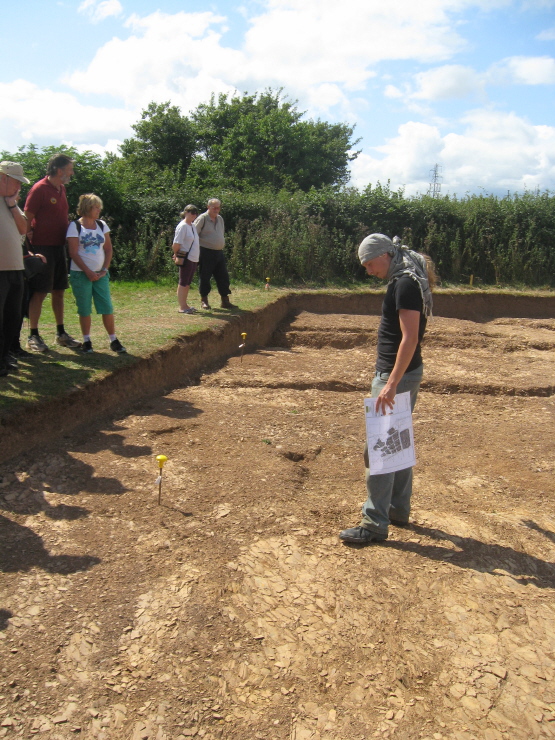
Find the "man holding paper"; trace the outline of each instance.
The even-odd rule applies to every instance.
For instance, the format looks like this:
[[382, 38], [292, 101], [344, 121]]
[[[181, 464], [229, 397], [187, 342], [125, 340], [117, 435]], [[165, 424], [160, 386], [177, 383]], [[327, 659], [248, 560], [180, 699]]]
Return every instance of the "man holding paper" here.
[[[371, 397], [376, 398], [376, 412], [385, 414], [394, 406], [396, 393], [410, 392], [412, 409], [415, 404], [423, 373], [420, 345], [432, 307], [431, 283], [435, 282], [433, 268], [424, 256], [402, 246], [394, 245], [390, 238], [382, 234], [371, 234], [363, 240], [358, 249], [358, 256], [368, 274], [388, 281], [378, 334], [376, 373], [372, 383]], [[343, 542], [364, 545], [387, 540], [389, 523], [399, 526], [408, 525], [412, 490], [412, 467], [389, 473], [373, 474], [369, 468], [368, 449], [366, 445], [365, 454], [367, 500], [363, 506], [360, 525], [340, 532], [339, 537]]]

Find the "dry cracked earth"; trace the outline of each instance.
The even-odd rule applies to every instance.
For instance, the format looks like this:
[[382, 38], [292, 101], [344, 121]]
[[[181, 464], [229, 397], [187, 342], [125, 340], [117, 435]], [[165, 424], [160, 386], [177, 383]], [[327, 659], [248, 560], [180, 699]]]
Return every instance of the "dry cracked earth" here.
[[[357, 524], [364, 493], [362, 450], [364, 433], [363, 398], [369, 389], [374, 361], [377, 317], [301, 313], [277, 329], [270, 347], [234, 357], [198, 382], [137, 406], [127, 416], [82, 427], [78, 433], [2, 465], [0, 475], [0, 737], [114, 740], [218, 740], [363, 740], [367, 738], [523, 740], [555, 737], [555, 512], [553, 503], [555, 320], [500, 319], [483, 323], [437, 318], [431, 323], [424, 348], [426, 375], [414, 417], [418, 460], [411, 527], [391, 530], [388, 542], [366, 548], [346, 547], [337, 539], [339, 529]], [[167, 455], [159, 505], [156, 454]]]

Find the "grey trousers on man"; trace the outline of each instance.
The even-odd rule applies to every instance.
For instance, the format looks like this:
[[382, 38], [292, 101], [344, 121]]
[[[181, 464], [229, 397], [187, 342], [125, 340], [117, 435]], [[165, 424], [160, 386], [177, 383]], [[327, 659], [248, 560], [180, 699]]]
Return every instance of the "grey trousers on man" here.
[[[366, 470], [366, 482], [368, 497], [362, 508], [363, 517], [360, 526], [381, 534], [387, 534], [390, 518], [400, 522], [408, 522], [410, 513], [410, 504], [412, 492], [412, 467], [391, 473], [372, 475], [369, 466], [368, 449], [366, 445], [364, 455]], [[397, 394], [409, 391], [411, 395], [411, 406], [413, 410], [416, 402], [423, 374], [423, 365], [403, 376], [397, 388]], [[371, 397], [377, 397], [386, 384], [390, 373], [377, 372], [372, 382]]]

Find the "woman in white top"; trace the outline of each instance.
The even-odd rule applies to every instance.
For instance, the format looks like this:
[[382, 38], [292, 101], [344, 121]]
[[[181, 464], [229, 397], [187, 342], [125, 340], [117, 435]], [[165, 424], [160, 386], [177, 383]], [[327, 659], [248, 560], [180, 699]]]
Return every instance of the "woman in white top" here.
[[173, 251], [173, 260], [179, 267], [179, 280], [177, 290], [177, 297], [179, 305], [179, 313], [191, 314], [196, 313], [196, 309], [188, 305], [187, 300], [190, 285], [198, 265], [200, 251], [198, 234], [193, 223], [198, 215], [198, 208], [193, 205], [187, 205], [181, 215], [182, 220], [177, 226], [172, 247]]
[[93, 352], [90, 334], [92, 306], [93, 300], [97, 313], [102, 315], [103, 324], [109, 336], [111, 350], [119, 354], [125, 353], [126, 349], [121, 344], [116, 335], [112, 303], [110, 293], [108, 269], [112, 258], [112, 245], [107, 224], [99, 219], [103, 204], [99, 197], [91, 193], [80, 196], [77, 210], [80, 218], [70, 223], [67, 233], [68, 246], [71, 259], [70, 272], [70, 282], [76, 301], [83, 338], [82, 351], [86, 353]]

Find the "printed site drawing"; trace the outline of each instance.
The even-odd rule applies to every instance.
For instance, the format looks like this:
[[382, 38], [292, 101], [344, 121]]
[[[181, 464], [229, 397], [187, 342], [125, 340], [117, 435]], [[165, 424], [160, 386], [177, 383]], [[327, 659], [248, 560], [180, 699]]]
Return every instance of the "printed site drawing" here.
[[375, 399], [367, 397], [364, 402], [370, 468], [374, 474], [392, 472], [414, 466], [416, 462], [415, 451], [413, 441], [413, 429], [410, 402], [410, 393], [406, 392], [396, 395], [394, 408], [386, 414], [376, 412]]

